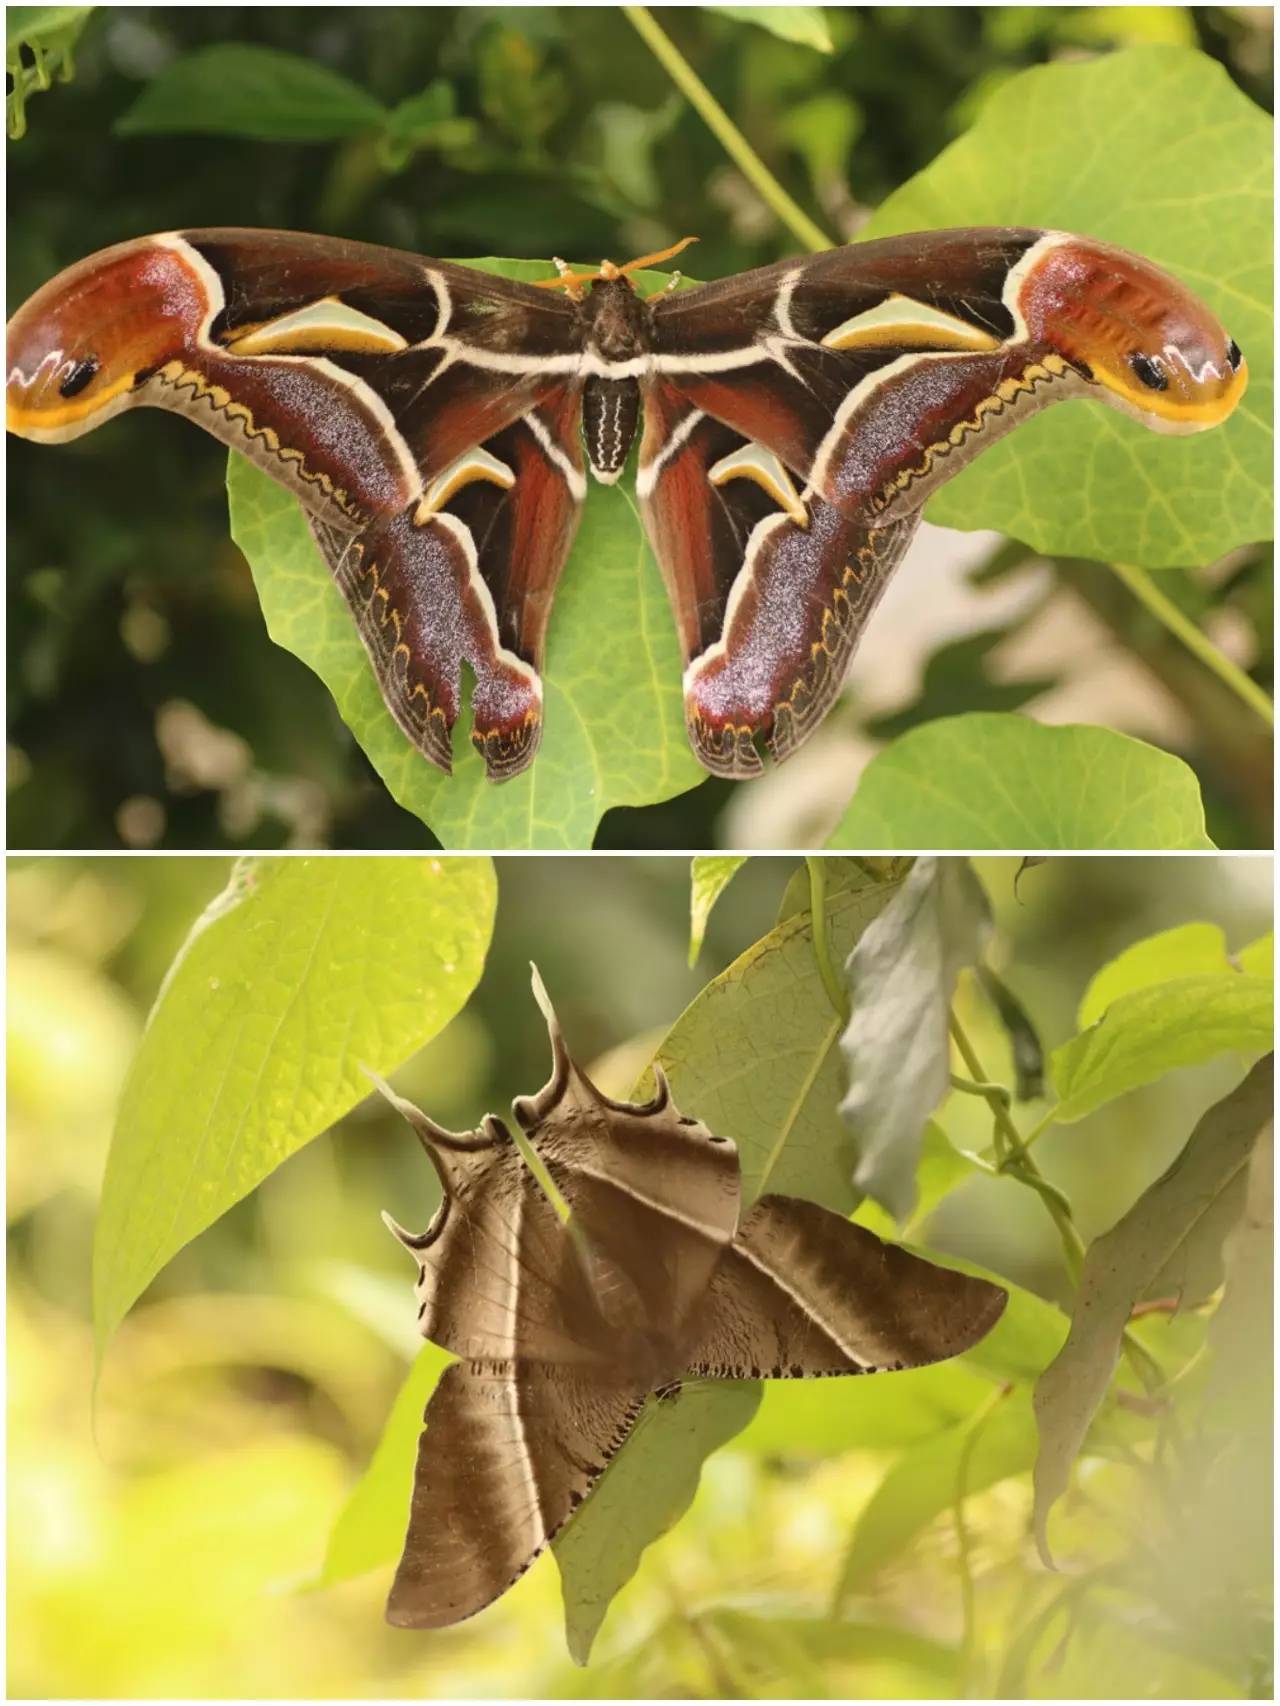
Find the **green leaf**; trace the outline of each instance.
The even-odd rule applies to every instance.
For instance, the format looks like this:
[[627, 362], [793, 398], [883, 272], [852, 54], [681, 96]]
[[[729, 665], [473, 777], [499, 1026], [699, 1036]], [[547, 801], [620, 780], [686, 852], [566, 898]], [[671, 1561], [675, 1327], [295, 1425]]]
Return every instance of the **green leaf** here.
[[1182, 438], [1157, 434], [1101, 405], [1054, 407], [986, 451], [929, 502], [928, 518], [956, 528], [997, 528], [1048, 554], [1129, 561], [1155, 567], [1208, 562], [1240, 544], [1272, 537], [1272, 208], [1270, 120], [1233, 83], [1226, 69], [1196, 51], [1155, 44], [1027, 69], [991, 95], [975, 126], [885, 202], [860, 234], [865, 237], [960, 225], [1025, 225], [1082, 232], [1140, 252], [1175, 274], [1208, 302], [1246, 353], [1250, 387], [1236, 415], [1218, 431]]
[[703, 1461], [750, 1422], [760, 1399], [759, 1382], [712, 1382], [688, 1384], [674, 1399], [650, 1400], [631, 1439], [612, 1462], [573, 1523], [552, 1543], [563, 1584], [567, 1642], [574, 1662], [584, 1666], [613, 1598], [635, 1572], [645, 1548], [683, 1515], [696, 1491]]
[[837, 1608], [868, 1587], [879, 1570], [899, 1555], [929, 1522], [956, 1502], [963, 1453], [972, 1445], [964, 1480], [969, 1495], [1030, 1469], [1035, 1457], [1036, 1439], [1030, 1392], [1018, 1388], [998, 1397], [989, 1415], [969, 1418], [904, 1453], [883, 1480], [859, 1519], [842, 1570], [836, 1596]]
[[6, 96], [6, 122], [8, 138], [18, 141], [26, 132], [25, 101], [33, 93], [46, 91], [55, 79], [66, 83], [74, 74], [73, 50], [94, 6], [11, 6], [6, 9], [6, 70], [11, 84]]
[[264, 141], [321, 142], [378, 132], [388, 116], [381, 102], [345, 77], [314, 60], [265, 46], [226, 42], [202, 47], [176, 60], [161, 70], [113, 128], [121, 135], [193, 133], [227, 135]]
[[776, 7], [719, 4], [708, 6], [707, 10], [762, 28], [781, 40], [813, 48], [817, 51], [830, 54], [833, 50], [833, 43], [821, 8], [801, 5]]
[[1080, 1004], [1076, 1022], [1081, 1032], [1100, 1019], [1113, 1001], [1131, 992], [1188, 975], [1211, 974], [1234, 975], [1221, 927], [1203, 922], [1193, 922], [1163, 931], [1133, 943], [1100, 969], [1091, 981]]
[[1038, 1382], [1033, 1399], [1040, 1440], [1034, 1478], [1036, 1538], [1042, 1557], [1052, 1567], [1047, 1538], [1049, 1510], [1067, 1486], [1073, 1462], [1112, 1378], [1130, 1311], [1154, 1277], [1172, 1261], [1223, 1192], [1247, 1166], [1257, 1137], [1271, 1116], [1273, 1075], [1270, 1055], [1253, 1068], [1240, 1086], [1203, 1116], [1177, 1159], [1109, 1232], [1091, 1244], [1085, 1258], [1078, 1297], [1066, 1345]]
[[1213, 845], [1205, 833], [1203, 807], [1194, 773], [1180, 760], [1140, 741], [1104, 728], [1083, 725], [1049, 727], [1014, 714], [976, 713], [937, 721], [909, 731], [872, 759], [827, 846], [906, 850], [923, 846], [943, 850], [1026, 851], [1210, 849]]
[[463, 1006], [482, 971], [493, 925], [497, 884], [488, 860], [284, 858], [245, 862], [197, 924], [164, 981], [123, 1090], [108, 1158], [94, 1243], [94, 1316], [98, 1357], [126, 1311], [173, 1255], [369, 1092], [362, 1063], [386, 1073], [435, 1035]]
[[718, 898], [741, 866], [746, 863], [746, 856], [704, 856], [694, 856], [691, 873], [691, 918], [689, 960], [690, 968], [695, 964], [701, 951], [710, 914]]
[[403, 1544], [413, 1482], [413, 1469], [426, 1406], [444, 1369], [456, 1359], [430, 1342], [425, 1342], [412, 1364], [396, 1398], [370, 1463], [353, 1489], [331, 1530], [324, 1561], [312, 1586], [327, 1586], [353, 1577], [397, 1559]]
[[959, 971], [980, 959], [991, 929], [991, 914], [986, 894], [967, 859], [920, 858], [895, 897], [861, 935], [847, 964], [847, 978], [852, 1000], [850, 1020], [840, 1042], [849, 1068], [849, 1088], [839, 1110], [854, 1136], [858, 1158], [853, 1182], [902, 1221], [910, 1216], [916, 1200], [916, 1173], [926, 1121], [948, 1092], [950, 1071], [949, 1009]]
[[964, 1358], [878, 1377], [873, 1380], [771, 1380], [763, 1383], [763, 1397], [755, 1418], [737, 1440], [736, 1449], [786, 1461], [833, 1456], [850, 1450], [893, 1451], [935, 1436], [970, 1415], [990, 1394], [991, 1382], [967, 1366]]
[[1271, 931], [1241, 949], [1236, 958], [1241, 970], [1252, 975], [1272, 977], [1274, 966], [1274, 939]]
[[[733, 1135], [739, 1152], [744, 1208], [765, 1190], [801, 1195], [844, 1213], [853, 1207], [852, 1154], [835, 1108], [840, 1094], [839, 1019], [831, 1009], [816, 966], [809, 915], [799, 914], [778, 925], [702, 991], [673, 1027], [655, 1057], [667, 1071], [676, 1105], [692, 1110], [711, 1130]], [[696, 1409], [686, 1405], [700, 1389], [692, 1385], [676, 1404], [651, 1405], [645, 1429], [628, 1442], [565, 1534], [572, 1547], [556, 1546], [564, 1585], [568, 1637], [575, 1654], [587, 1649], [619, 1585], [628, 1578], [644, 1548], [661, 1535], [684, 1507], [703, 1457], [747, 1423], [758, 1399], [758, 1384], [748, 1382], [728, 1396], [697, 1396]], [[827, 898], [828, 935], [835, 952], [847, 955], [863, 928], [887, 901], [894, 888], [856, 872], [856, 885]], [[625, 1530], [615, 1520], [617, 1493], [601, 1497], [612, 1481], [645, 1493], [627, 1497]], [[674, 1491], [664, 1493], [671, 1464], [682, 1466]], [[619, 1549], [625, 1532], [625, 1553], [612, 1567], [606, 1562]], [[646, 1095], [647, 1073], [636, 1093]]]
[[1273, 1030], [1273, 986], [1270, 980], [1241, 973], [1225, 976], [1203, 973], [1136, 990], [1113, 1001], [1100, 1021], [1058, 1048], [1051, 1057], [1052, 1082], [1060, 1099], [1054, 1118], [1061, 1123], [1075, 1122], [1106, 1102], [1178, 1068], [1202, 1063], [1230, 1050], [1253, 1055], [1269, 1047]]
[[[631, 491], [625, 486], [593, 488], [560, 586], [550, 627], [545, 675], [545, 726], [542, 744], [532, 768], [510, 782], [491, 784], [466, 734], [465, 713], [455, 734], [455, 775], [446, 779], [413, 749], [387, 711], [353, 621], [293, 499], [258, 470], [233, 454], [227, 471], [232, 534], [249, 561], [271, 638], [311, 667], [327, 685], [344, 720], [397, 801], [429, 826], [446, 847], [587, 849], [603, 814], [615, 805], [644, 805], [671, 797], [705, 779], [684, 737], [680, 653], [660, 574], [643, 536]], [[467, 264], [515, 278], [546, 277], [551, 264], [471, 260]]]

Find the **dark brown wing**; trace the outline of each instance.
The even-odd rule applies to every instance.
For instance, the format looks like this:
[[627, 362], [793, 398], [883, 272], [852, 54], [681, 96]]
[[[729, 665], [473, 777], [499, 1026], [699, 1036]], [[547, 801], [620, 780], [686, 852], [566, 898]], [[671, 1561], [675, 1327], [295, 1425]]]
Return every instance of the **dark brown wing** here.
[[918, 1367], [959, 1354], [978, 1342], [998, 1320], [1007, 1300], [1005, 1292], [986, 1281], [944, 1269], [880, 1239], [820, 1206], [793, 1197], [765, 1196], [753, 1207], [715, 1273], [686, 1371], [689, 1376], [769, 1378], [869, 1373]]
[[[551, 602], [586, 490], [580, 439], [580, 354], [571, 305], [552, 293], [397, 251], [300, 234], [229, 229], [171, 233], [120, 245], [68, 269], [21, 308], [10, 325], [10, 428], [46, 442], [74, 437], [129, 407], [152, 405], [182, 413], [261, 467], [302, 502], [368, 649], [389, 709], [430, 761], [448, 771], [464, 663], [475, 672], [473, 738], [495, 780], [515, 774], [532, 760], [541, 729], [543, 643]], [[71, 369], [87, 378], [65, 389]]]
[[427, 1407], [418, 1451], [408, 1533], [387, 1606], [388, 1621], [403, 1627], [439, 1628], [469, 1617], [499, 1597], [529, 1566], [582, 1502], [630, 1431], [642, 1407], [645, 1394], [546, 1365], [519, 1363], [455, 1364], [447, 1369]]
[[654, 386], [646, 412], [645, 453], [650, 460], [639, 486], [647, 527], [666, 580], [685, 656], [685, 720], [694, 750], [708, 770], [730, 777], [754, 776], [764, 768], [755, 744], [762, 741], [780, 762], [815, 728], [840, 690], [857, 642], [916, 530], [916, 515], [881, 528], [847, 519], [810, 488], [801, 485], [777, 456], [707, 415], [693, 411], [673, 386]]
[[1021, 266], [1057, 235], [1023, 229], [969, 228], [916, 234], [853, 245], [674, 295], [654, 305], [656, 372], [689, 404], [773, 452], [795, 475], [852, 520], [875, 525], [918, 510], [928, 494], [980, 449], [1045, 403], [1089, 391], [1089, 382], [1058, 353], [1040, 329], [1029, 331], [1023, 319]]

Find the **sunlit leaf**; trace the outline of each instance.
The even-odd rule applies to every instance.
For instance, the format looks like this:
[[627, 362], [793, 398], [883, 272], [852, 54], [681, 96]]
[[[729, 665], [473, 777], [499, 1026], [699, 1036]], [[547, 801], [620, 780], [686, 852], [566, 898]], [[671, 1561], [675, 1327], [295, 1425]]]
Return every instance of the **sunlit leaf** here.
[[1050, 1562], [1047, 1534], [1048, 1512], [1067, 1486], [1073, 1464], [1091, 1420], [1107, 1391], [1131, 1310], [1154, 1276], [1171, 1261], [1216, 1201], [1246, 1167], [1258, 1135], [1272, 1114], [1272, 1062], [1270, 1056], [1253, 1068], [1242, 1084], [1205, 1114], [1172, 1167], [1149, 1187], [1121, 1220], [1088, 1248], [1068, 1342], [1035, 1387], [1035, 1410], [1040, 1442], [1035, 1471], [1035, 1516], [1037, 1543], [1046, 1564]]
[[966, 859], [920, 858], [890, 903], [861, 935], [845, 969], [851, 998], [851, 1017], [840, 1042], [849, 1071], [849, 1089], [839, 1108], [856, 1144], [855, 1185], [904, 1220], [917, 1200], [915, 1178], [926, 1120], [948, 1093], [950, 1069], [949, 1009], [959, 971], [980, 959], [992, 922], [985, 891]]
[[1052, 1081], [1060, 1100], [1054, 1117], [1065, 1124], [1080, 1119], [1104, 1103], [1180, 1067], [1201, 1063], [1229, 1051], [1255, 1055], [1268, 1047], [1273, 1031], [1273, 986], [1270, 979], [1239, 973], [1223, 976], [1202, 973], [1138, 989], [1113, 1001], [1100, 1021], [1055, 1050], [1051, 1058]]
[[689, 963], [692, 968], [701, 951], [709, 918], [715, 903], [735, 874], [746, 861], [746, 856], [701, 855], [693, 857], [691, 873], [691, 917]]
[[749, 1424], [759, 1402], [760, 1388], [757, 1382], [693, 1382], [671, 1400], [650, 1399], [633, 1437], [612, 1463], [578, 1516], [552, 1545], [564, 1587], [566, 1639], [575, 1662], [584, 1665], [614, 1597], [632, 1576], [646, 1547], [674, 1524], [692, 1502], [705, 1458]]
[[1191, 922], [1166, 930], [1132, 943], [1094, 975], [1080, 1003], [1076, 1024], [1082, 1032], [1099, 1019], [1114, 1000], [1133, 991], [1193, 974], [1234, 974], [1221, 927], [1203, 922]]
[[1250, 389], [1233, 419], [1214, 433], [1179, 438], [1157, 434], [1101, 405], [1071, 404], [1050, 410], [986, 451], [929, 502], [929, 519], [957, 528], [997, 528], [1046, 553], [1165, 566], [1208, 562], [1236, 545], [1272, 537], [1272, 209], [1270, 120], [1233, 82], [1225, 67], [1190, 49], [1153, 44], [1035, 67], [1009, 79], [986, 103], [975, 126], [886, 200], [860, 235], [867, 237], [959, 225], [1020, 225], [1082, 232], [1140, 252], [1180, 277], [1219, 314], [1249, 359]]
[[992, 1407], [909, 1449], [893, 1466], [860, 1517], [841, 1574], [837, 1595], [838, 1606], [869, 1585], [879, 1569], [900, 1555], [925, 1525], [956, 1502], [962, 1456], [968, 1452], [965, 1480], [966, 1492], [973, 1493], [1028, 1470], [1034, 1461], [1036, 1440], [1030, 1393], [1022, 1388], [987, 1396]]
[[94, 1244], [94, 1314], [98, 1357], [122, 1316], [173, 1255], [369, 1092], [361, 1064], [386, 1072], [434, 1036], [465, 1003], [483, 968], [493, 923], [497, 887], [489, 860], [279, 858], [242, 862], [227, 891], [206, 910], [166, 977], [124, 1088], [108, 1157]]
[[317, 60], [255, 44], [224, 42], [201, 47], [171, 62], [153, 78], [115, 127], [119, 135], [195, 133], [231, 135], [265, 141], [321, 142], [379, 131], [387, 118], [386, 110], [373, 95]]
[[1241, 970], [1248, 974], [1269, 977], [1273, 977], [1274, 961], [1274, 937], [1271, 931], [1244, 947], [1235, 957]]
[[413, 1469], [425, 1408], [443, 1371], [455, 1358], [430, 1342], [424, 1342], [400, 1389], [370, 1463], [334, 1523], [322, 1567], [313, 1586], [327, 1586], [396, 1560], [403, 1545], [413, 1485]]
[[837, 848], [1027, 851], [1209, 849], [1196, 776], [1182, 761], [1143, 742], [1105, 728], [1082, 725], [1049, 727], [1015, 714], [975, 713], [941, 720], [910, 730], [872, 759], [827, 846]]

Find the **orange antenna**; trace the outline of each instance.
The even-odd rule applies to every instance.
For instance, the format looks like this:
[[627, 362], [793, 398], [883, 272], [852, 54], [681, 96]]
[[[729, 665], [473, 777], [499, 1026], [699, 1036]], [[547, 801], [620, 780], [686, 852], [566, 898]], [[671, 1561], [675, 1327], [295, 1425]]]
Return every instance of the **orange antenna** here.
[[565, 290], [572, 300], [580, 300], [584, 286], [599, 280], [615, 280], [637, 271], [656, 266], [676, 256], [698, 239], [694, 237], [686, 237], [667, 249], [637, 258], [620, 267], [609, 260], [604, 260], [595, 272], [577, 272], [557, 256], [553, 261], [559, 275], [554, 278], [534, 281], [535, 287]]

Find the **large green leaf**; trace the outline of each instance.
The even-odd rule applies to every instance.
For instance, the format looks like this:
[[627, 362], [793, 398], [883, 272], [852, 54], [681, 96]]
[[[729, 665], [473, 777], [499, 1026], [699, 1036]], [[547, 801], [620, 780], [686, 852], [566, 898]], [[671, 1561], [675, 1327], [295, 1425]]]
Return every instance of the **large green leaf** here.
[[1254, 1144], [1271, 1116], [1273, 1075], [1271, 1056], [1254, 1067], [1241, 1085], [1204, 1115], [1174, 1164], [1144, 1192], [1128, 1213], [1087, 1251], [1070, 1332], [1064, 1348], [1037, 1383], [1034, 1404], [1040, 1439], [1035, 1475], [1035, 1519], [1037, 1542], [1048, 1563], [1047, 1526], [1049, 1510], [1068, 1484], [1071, 1467], [1090, 1423], [1109, 1386], [1130, 1312], [1153, 1278], [1167, 1267], [1247, 1166]]
[[267, 141], [320, 142], [379, 131], [387, 119], [386, 110], [376, 98], [345, 77], [317, 61], [265, 46], [228, 42], [205, 46], [171, 62], [153, 78], [115, 127], [120, 134], [183, 133], [223, 134]]
[[[362, 642], [293, 498], [234, 454], [229, 461], [228, 484], [233, 535], [250, 563], [271, 637], [314, 669], [332, 693], [341, 714], [399, 804], [423, 820], [446, 847], [589, 848], [599, 819], [613, 806], [645, 804], [669, 798], [704, 779], [684, 736], [679, 648], [659, 572], [645, 540], [629, 486], [593, 486], [558, 593], [547, 643], [544, 740], [532, 767], [512, 782], [488, 783], [463, 719], [455, 733], [455, 775], [444, 778], [411, 747], [383, 704]], [[515, 278], [546, 277], [551, 264], [485, 260], [465, 263]]]
[[1210, 849], [1196, 777], [1182, 761], [1147, 744], [1104, 728], [1082, 725], [1050, 728], [1013, 713], [975, 713], [928, 723], [901, 736], [871, 761], [827, 846], [835, 848], [1043, 851]]
[[196, 925], [165, 980], [123, 1090], [108, 1158], [94, 1243], [94, 1313], [98, 1353], [133, 1302], [175, 1253], [369, 1092], [362, 1064], [387, 1072], [436, 1034], [461, 1009], [483, 970], [493, 922], [497, 889], [491, 862], [481, 859], [282, 858], [246, 861]]
[[1202, 973], [1140, 988], [1115, 999], [1100, 1020], [1053, 1052], [1052, 1081], [1060, 1099], [1054, 1119], [1068, 1123], [1078, 1120], [1106, 1102], [1180, 1067], [1202, 1063], [1228, 1051], [1255, 1055], [1268, 1047], [1273, 1033], [1273, 985], [1270, 979], [1236, 972], [1225, 976]]
[[[767, 1190], [800, 1195], [845, 1213], [857, 1203], [852, 1181], [853, 1152], [836, 1110], [841, 1088], [838, 1043], [841, 1021], [831, 1007], [814, 958], [810, 915], [802, 912], [782, 922], [704, 989], [673, 1027], [655, 1057], [667, 1072], [675, 1101], [714, 1130], [733, 1135], [739, 1152], [744, 1206]], [[759, 1386], [748, 1383], [698, 1398], [691, 1427], [686, 1394], [674, 1405], [652, 1405], [646, 1428], [621, 1451], [567, 1533], [572, 1545], [557, 1544], [570, 1645], [578, 1656], [589, 1646], [613, 1596], [632, 1573], [644, 1548], [661, 1535], [688, 1502], [703, 1456], [750, 1421]], [[844, 956], [895, 889], [855, 871], [849, 888], [830, 896], [826, 908], [832, 951]], [[668, 1463], [679, 1465], [677, 1492], [666, 1494]], [[622, 1503], [612, 1489], [621, 1480], [626, 1491]], [[628, 1538], [620, 1550], [618, 1523]]]
[[701, 951], [709, 918], [717, 900], [737, 872], [746, 861], [746, 856], [726, 855], [695, 856], [692, 862], [691, 875], [691, 911], [689, 961], [691, 967], [696, 963]]
[[1162, 566], [1208, 562], [1240, 543], [1272, 537], [1272, 212], [1270, 120], [1236, 87], [1225, 69], [1192, 49], [1154, 45], [1124, 49], [1087, 62], [1059, 62], [1023, 71], [992, 94], [975, 126], [881, 205], [862, 236], [971, 224], [1029, 225], [1082, 232], [1139, 251], [1181, 278], [1216, 310], [1247, 355], [1251, 384], [1241, 407], [1223, 428], [1187, 439], [1156, 434], [1101, 405], [1070, 405], [1051, 410], [986, 451], [931, 501], [929, 519], [954, 527], [1000, 529], [1045, 552]]
[[1234, 976], [1221, 927], [1207, 922], [1190, 922], [1143, 938], [1131, 944], [1096, 973], [1082, 998], [1077, 1017], [1077, 1026], [1082, 1032], [1102, 1017], [1113, 1001], [1126, 994], [1184, 976], [1199, 974]]

